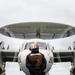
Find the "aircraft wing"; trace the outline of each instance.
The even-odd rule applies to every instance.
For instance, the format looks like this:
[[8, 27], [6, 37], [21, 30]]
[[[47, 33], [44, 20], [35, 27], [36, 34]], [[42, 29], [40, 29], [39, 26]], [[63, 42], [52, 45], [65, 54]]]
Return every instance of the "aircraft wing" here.
[[18, 55], [19, 51], [15, 50], [0, 50], [1, 56], [3, 60], [3, 62], [10, 61], [16, 62], [17, 60]]
[[[54, 60], [54, 62], [62, 62], [69, 61], [73, 62], [74, 54], [75, 54], [75, 50], [53, 50]], [[17, 58], [19, 51], [15, 50], [0, 50], [1, 56], [2, 57], [4, 62], [9, 61], [11, 61], [16, 62], [17, 60]]]
[[0, 50], [0, 74], [5, 73], [5, 62], [8, 61], [16, 62], [17, 60], [18, 55], [19, 51], [15, 50], [16, 51], [12, 50]]
[[54, 62], [68, 62], [66, 61], [74, 62], [75, 52], [75, 50], [54, 50], [53, 52], [54, 58]]

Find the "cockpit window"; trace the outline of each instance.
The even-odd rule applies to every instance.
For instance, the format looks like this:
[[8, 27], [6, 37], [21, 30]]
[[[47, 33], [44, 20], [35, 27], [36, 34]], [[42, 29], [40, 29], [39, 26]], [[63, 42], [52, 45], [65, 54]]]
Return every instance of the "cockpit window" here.
[[[42, 42], [36, 42], [36, 43], [39, 47], [39, 49], [45, 49], [46, 51], [47, 48], [46, 43]], [[31, 44], [35, 42], [28, 42], [30, 43], [26, 43], [25, 48], [25, 49], [29, 49]]]
[[47, 49], [46, 43], [42, 42], [37, 42], [37, 44], [39, 47], [39, 49]]
[[26, 43], [25, 48], [25, 49], [29, 49], [31, 44], [35, 42], [28, 42], [30, 43]]

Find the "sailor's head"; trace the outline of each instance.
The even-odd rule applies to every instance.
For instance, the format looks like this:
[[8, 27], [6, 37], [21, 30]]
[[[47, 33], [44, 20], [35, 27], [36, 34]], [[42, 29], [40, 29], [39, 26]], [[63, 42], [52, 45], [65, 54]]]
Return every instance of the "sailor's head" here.
[[31, 50], [32, 52], [32, 50], [37, 48], [38, 49], [39, 48], [37, 44], [36, 43], [32, 43], [30, 46], [29, 50]]

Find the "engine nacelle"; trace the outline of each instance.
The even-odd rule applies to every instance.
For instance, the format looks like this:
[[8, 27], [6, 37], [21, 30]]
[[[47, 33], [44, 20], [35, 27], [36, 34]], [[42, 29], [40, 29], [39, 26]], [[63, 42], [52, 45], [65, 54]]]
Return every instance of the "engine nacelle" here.
[[[29, 72], [26, 66], [26, 56], [31, 52], [29, 50], [25, 50], [21, 52], [20, 51], [18, 58], [18, 62], [20, 67], [22, 71], [28, 75], [29, 75]], [[44, 50], [39, 50], [43, 55], [44, 53], [44, 55], [46, 59], [47, 65], [46, 63], [46, 68], [44, 72], [47, 73], [48, 73], [52, 66], [53, 62], [53, 54], [51, 52]]]

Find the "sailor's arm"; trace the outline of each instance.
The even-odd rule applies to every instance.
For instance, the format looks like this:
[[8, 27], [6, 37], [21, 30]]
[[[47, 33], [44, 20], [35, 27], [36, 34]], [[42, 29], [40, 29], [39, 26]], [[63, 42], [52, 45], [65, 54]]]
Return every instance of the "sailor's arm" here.
[[46, 60], [43, 54], [42, 65], [41, 69], [43, 72], [46, 68]]
[[30, 72], [34, 72], [34, 70], [28, 58], [28, 55], [26, 58], [26, 66]]

